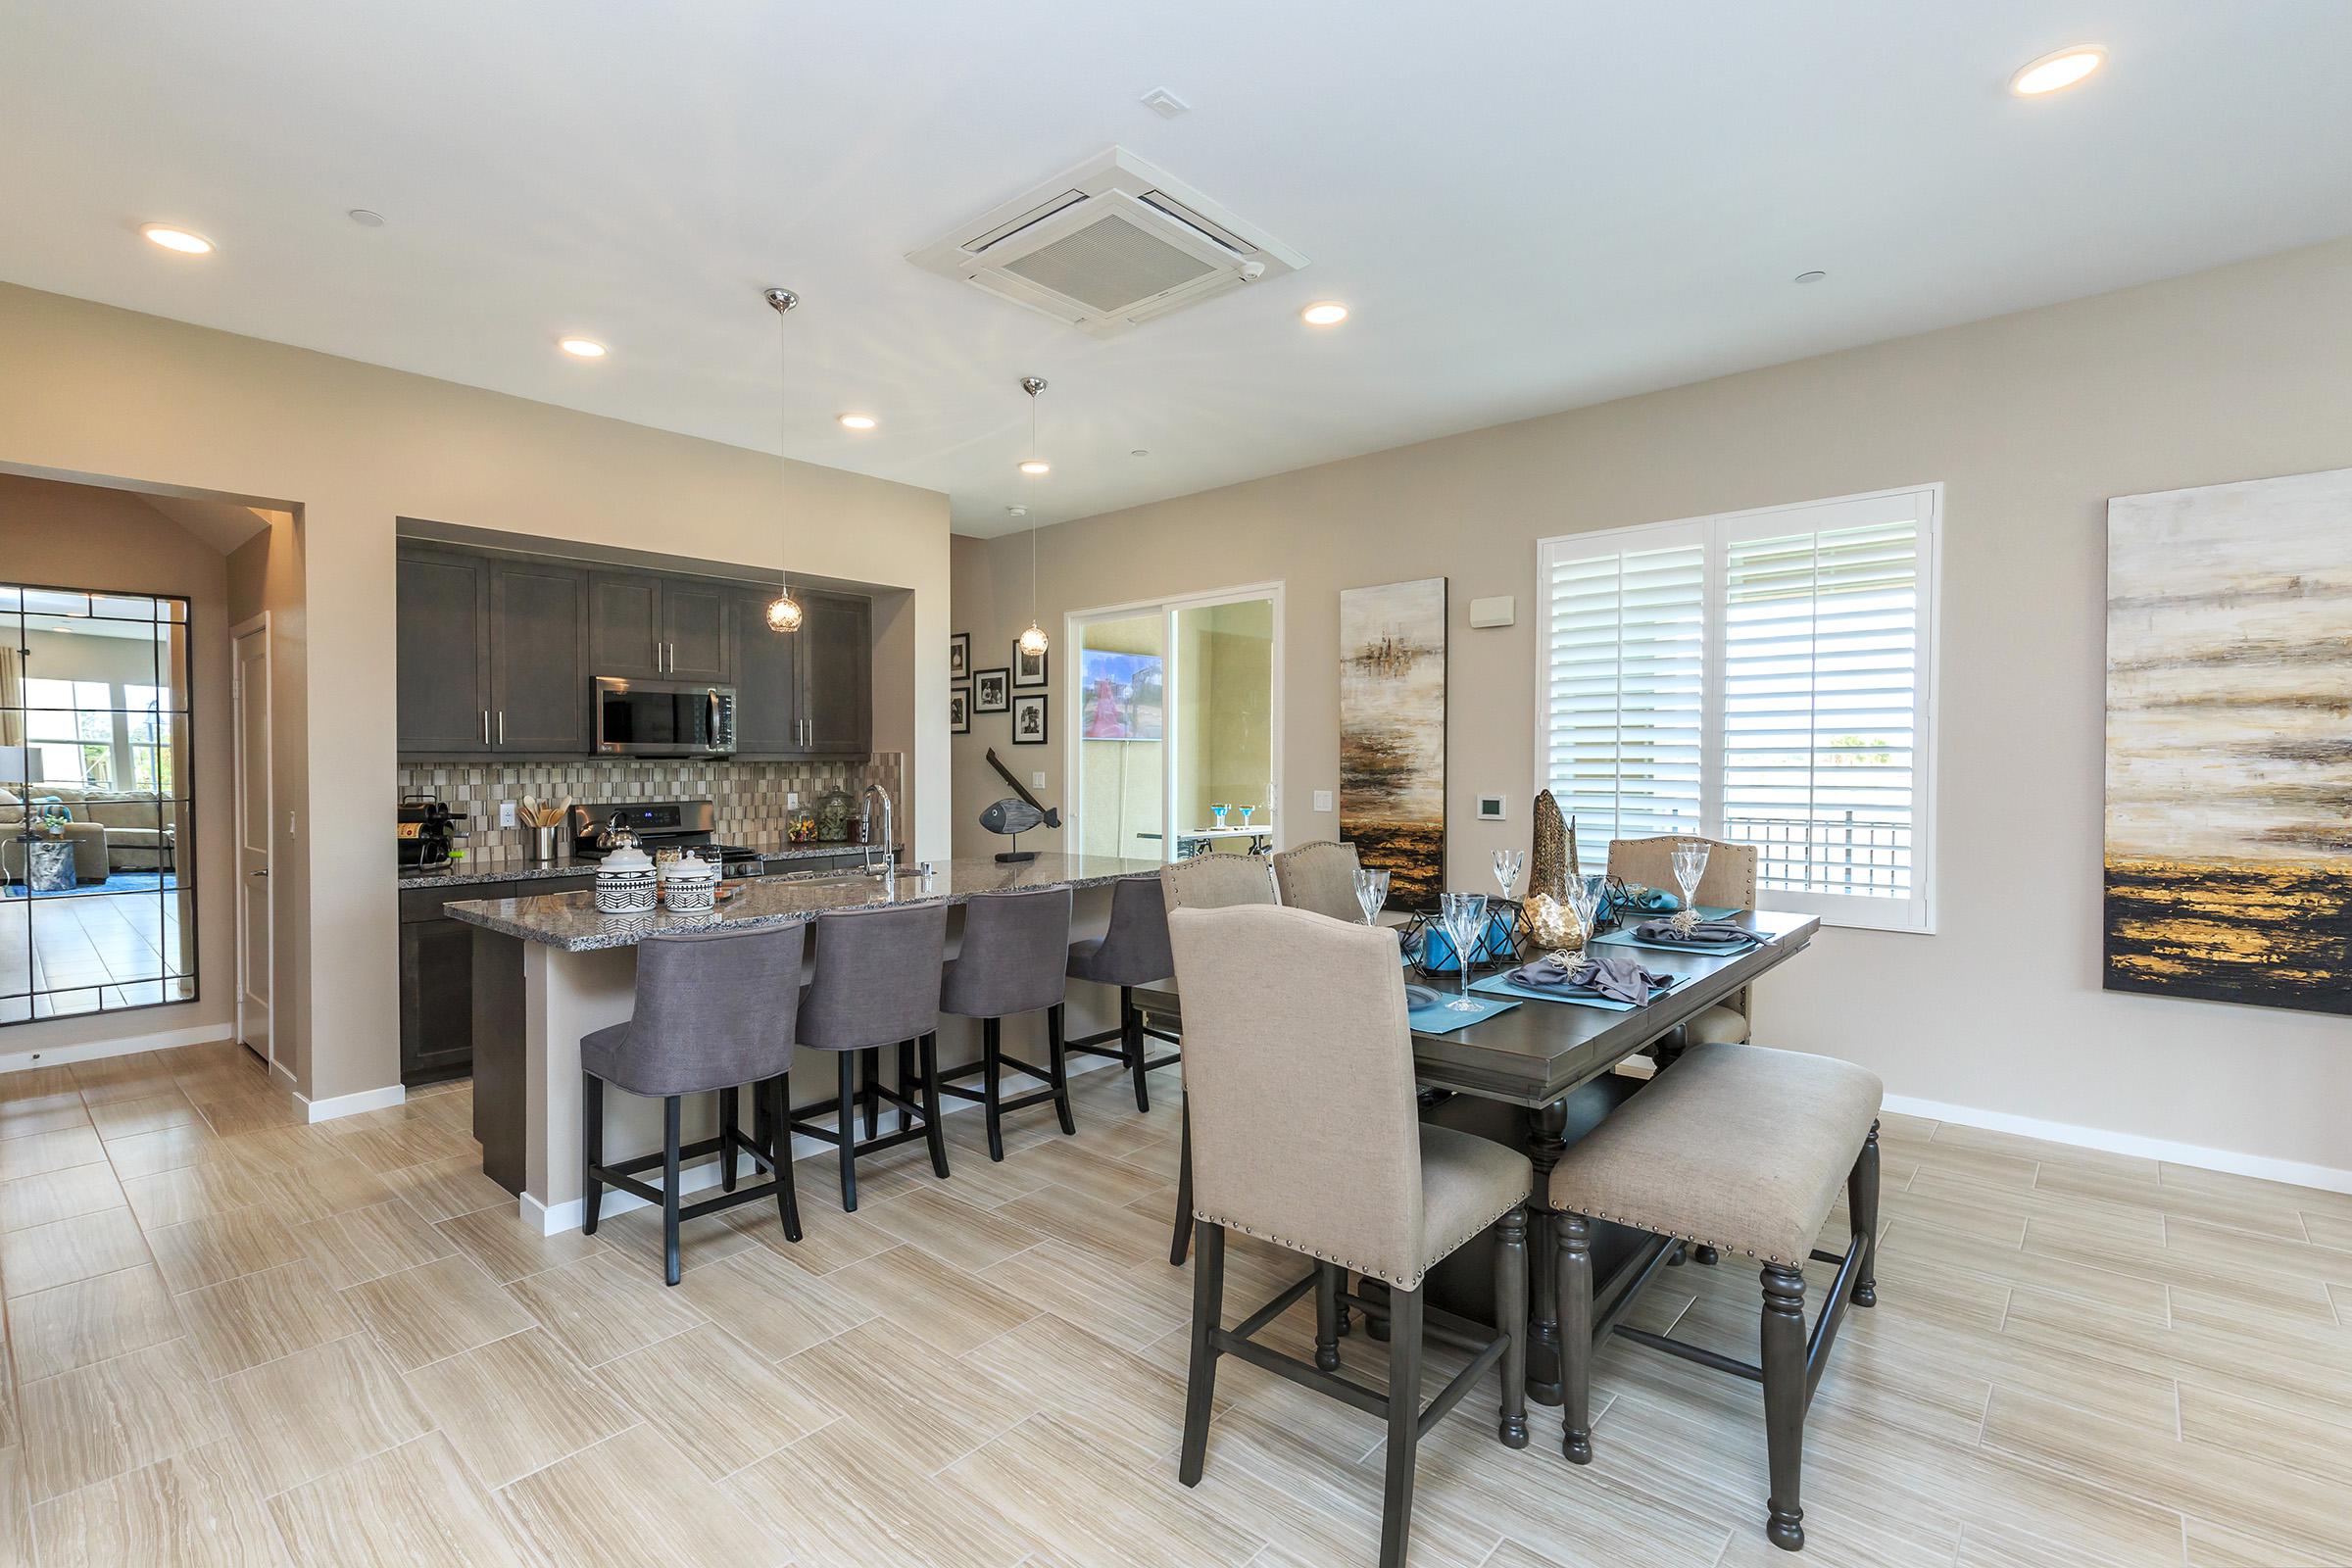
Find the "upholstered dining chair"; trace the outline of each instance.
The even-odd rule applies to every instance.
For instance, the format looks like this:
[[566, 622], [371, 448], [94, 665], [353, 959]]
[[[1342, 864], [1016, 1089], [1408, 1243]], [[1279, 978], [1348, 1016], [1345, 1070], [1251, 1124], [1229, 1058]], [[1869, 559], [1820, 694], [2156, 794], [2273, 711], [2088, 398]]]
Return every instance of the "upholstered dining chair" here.
[[[1694, 841], [1708, 845], [1708, 861], [1697, 888], [1697, 902], [1704, 906], [1754, 908], [1759, 856], [1754, 846], [1708, 840], [1690, 834], [1613, 840], [1608, 847], [1607, 873], [1629, 884], [1679, 891], [1672, 869], [1672, 854], [1677, 844]], [[1710, 1043], [1745, 1043], [1751, 1039], [1750, 993], [1745, 988], [1727, 1002], [1704, 1009], [1682, 1025], [1682, 1047]]]
[[[1187, 1406], [1178, 1479], [1192, 1487], [1203, 1477], [1218, 1359], [1228, 1354], [1386, 1419], [1388, 1440], [1380, 1564], [1398, 1568], [1409, 1544], [1417, 1441], [1488, 1374], [1499, 1375], [1499, 1440], [1510, 1447], [1526, 1446], [1524, 1365], [1527, 1290], [1524, 1227], [1533, 1167], [1518, 1149], [1420, 1119], [1406, 1000], [1393, 936], [1294, 908], [1178, 908], [1169, 913], [1170, 937], [1185, 1006], [1187, 1098], [1201, 1157], [1193, 1201], [1198, 1237]], [[1223, 1276], [1227, 1232], [1238, 1231], [1312, 1261], [1309, 1273], [1229, 1330], [1224, 1327]], [[1435, 1265], [1494, 1227], [1494, 1326], [1476, 1325], [1425, 1304], [1422, 1285]], [[1337, 1309], [1344, 1301], [1388, 1322], [1386, 1394], [1338, 1375]], [[1316, 1360], [1311, 1366], [1255, 1342], [1253, 1336], [1311, 1290], [1316, 1296]], [[1425, 1407], [1421, 1394], [1424, 1333], [1468, 1352], [1468, 1362]], [[1385, 1302], [1342, 1289], [1349, 1273], [1385, 1283]]]
[[[1159, 874], [1165, 911], [1171, 912], [1180, 907], [1201, 909], [1277, 904], [1276, 889], [1268, 860], [1261, 857], [1214, 852], [1162, 867]], [[1182, 1139], [1175, 1221], [1170, 1252], [1170, 1264], [1181, 1266], [1186, 1260], [1193, 1232], [1191, 1214], [1192, 1152], [1188, 1111]]]
[[1322, 841], [1281, 852], [1273, 858], [1273, 870], [1283, 906], [1301, 908], [1352, 923], [1362, 923], [1362, 906], [1355, 892], [1354, 879], [1360, 863], [1353, 844]]

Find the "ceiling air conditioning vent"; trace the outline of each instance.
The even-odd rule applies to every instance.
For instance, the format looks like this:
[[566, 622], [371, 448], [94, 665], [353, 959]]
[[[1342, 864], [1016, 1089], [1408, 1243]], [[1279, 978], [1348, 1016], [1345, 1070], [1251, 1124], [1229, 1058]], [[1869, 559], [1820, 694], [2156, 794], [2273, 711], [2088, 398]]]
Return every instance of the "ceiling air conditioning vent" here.
[[1134, 326], [1253, 281], [1299, 270], [1307, 261], [1122, 149], [1115, 148], [960, 225], [941, 240], [907, 255], [916, 266], [963, 280], [1101, 337], [1112, 337]]

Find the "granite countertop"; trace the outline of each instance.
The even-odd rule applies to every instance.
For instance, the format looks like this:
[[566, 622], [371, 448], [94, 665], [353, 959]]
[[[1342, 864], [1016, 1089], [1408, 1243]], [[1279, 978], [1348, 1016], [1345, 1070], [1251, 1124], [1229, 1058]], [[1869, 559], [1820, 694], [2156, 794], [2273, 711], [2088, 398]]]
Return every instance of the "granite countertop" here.
[[663, 911], [635, 915], [605, 915], [596, 911], [592, 891], [452, 903], [443, 910], [447, 916], [507, 935], [571, 952], [623, 948], [662, 932], [787, 925], [806, 921], [827, 910], [961, 902], [983, 892], [1059, 887], [1087, 888], [1133, 876], [1157, 875], [1157, 861], [1041, 854], [1036, 860], [1011, 866], [977, 858], [933, 862], [933, 875], [926, 880], [906, 864], [892, 886], [879, 877], [847, 872], [833, 876], [749, 880], [730, 885], [742, 890], [710, 913], [678, 916]]
[[[523, 881], [593, 874], [598, 862], [592, 858], [574, 858], [566, 854], [549, 861], [469, 858], [460, 863], [424, 869], [400, 868], [397, 885], [401, 888], [447, 887], [514, 881]], [[803, 858], [860, 854], [864, 846], [842, 841], [760, 849], [764, 862], [790, 861]]]

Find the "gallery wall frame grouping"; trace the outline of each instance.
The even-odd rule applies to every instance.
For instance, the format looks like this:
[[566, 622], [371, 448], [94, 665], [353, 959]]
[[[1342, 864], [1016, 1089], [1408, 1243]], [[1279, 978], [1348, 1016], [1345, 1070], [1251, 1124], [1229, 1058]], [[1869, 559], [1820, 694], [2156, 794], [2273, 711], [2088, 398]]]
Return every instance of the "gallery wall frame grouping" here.
[[1012, 744], [1042, 746], [1050, 743], [1047, 693], [1018, 693], [1013, 697], [1011, 711]]
[[1001, 713], [1009, 710], [1010, 701], [1009, 667], [1002, 666], [974, 671], [972, 681], [972, 712], [976, 714]]

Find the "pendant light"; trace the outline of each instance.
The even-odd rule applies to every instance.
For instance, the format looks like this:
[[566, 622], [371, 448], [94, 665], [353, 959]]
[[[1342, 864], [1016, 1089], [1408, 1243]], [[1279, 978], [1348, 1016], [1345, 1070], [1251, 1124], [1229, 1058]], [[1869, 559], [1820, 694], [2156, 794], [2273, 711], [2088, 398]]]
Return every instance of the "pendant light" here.
[[[798, 296], [788, 289], [772, 287], [764, 291], [763, 298], [776, 313], [779, 323], [779, 367], [780, 453], [779, 532], [783, 554], [789, 554], [790, 543], [782, 525], [789, 512], [790, 471], [789, 461], [782, 452], [789, 443], [789, 344], [783, 323], [786, 314], [798, 306]], [[791, 596], [787, 569], [779, 559], [779, 595], [766, 606], [765, 618], [770, 631], [782, 634], [797, 630], [804, 621], [804, 608]]]
[[[1051, 644], [1037, 618], [1038, 574], [1037, 526], [1032, 518], [1030, 530], [1032, 546], [1032, 624], [1020, 637], [1016, 645], [1022, 656], [1029, 658], [1042, 658], [1047, 652]], [[1029, 396], [1032, 415], [1032, 439], [1029, 450], [1032, 455], [1019, 465], [1022, 474], [1040, 476], [1050, 471], [1050, 465], [1039, 455], [1037, 398], [1048, 385], [1044, 379], [1033, 375], [1022, 377], [1020, 387]], [[1027, 508], [1014, 508], [1015, 514], [1026, 514]]]

